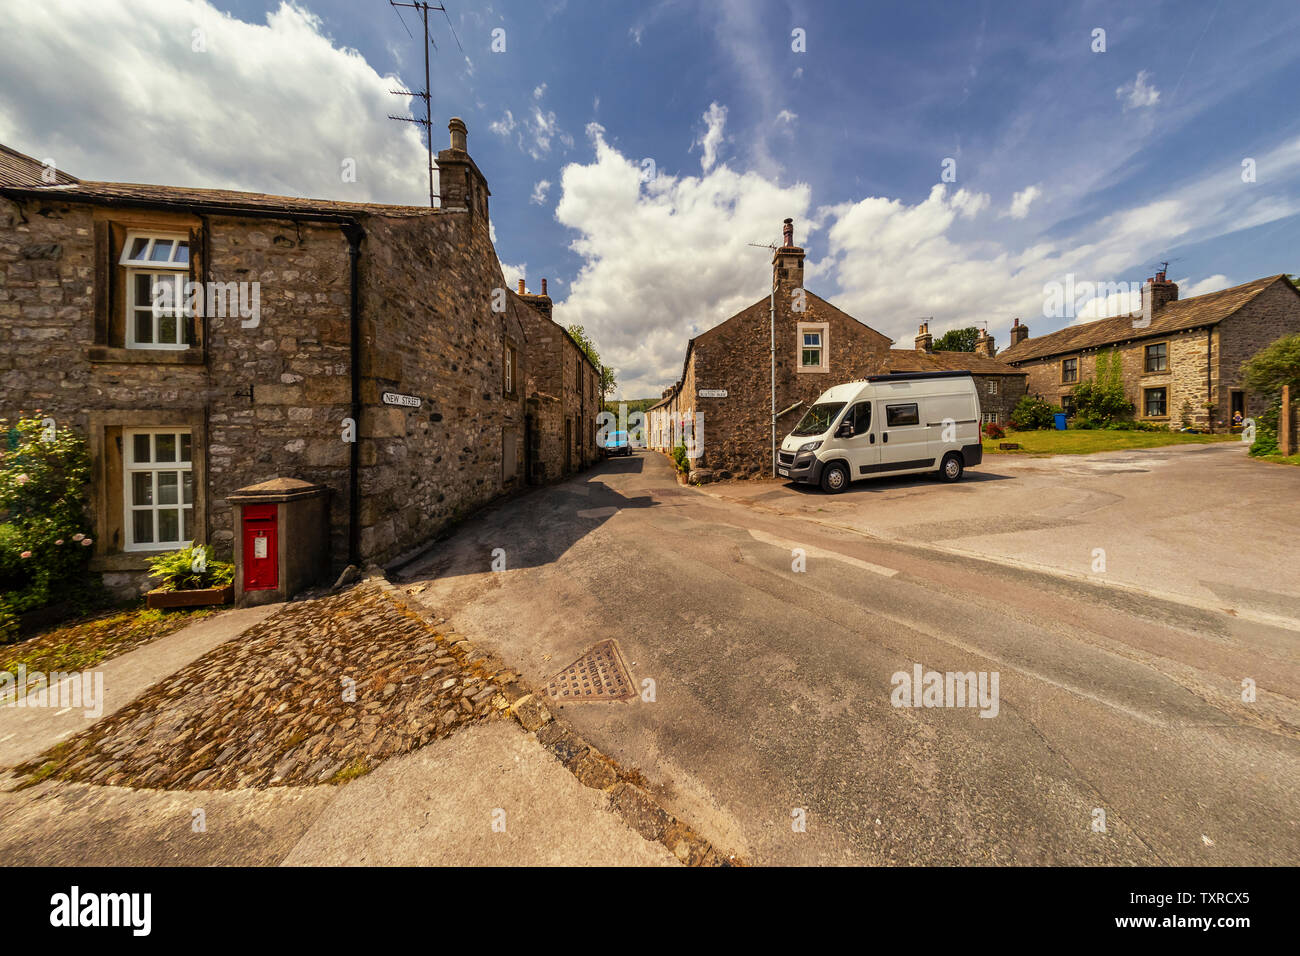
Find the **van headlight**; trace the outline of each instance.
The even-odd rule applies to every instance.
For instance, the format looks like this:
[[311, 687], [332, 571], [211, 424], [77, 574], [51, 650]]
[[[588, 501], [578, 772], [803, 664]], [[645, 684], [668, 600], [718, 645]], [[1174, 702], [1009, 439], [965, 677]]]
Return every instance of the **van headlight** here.
[[823, 442], [819, 440], [806, 443], [799, 447], [798, 453], [809, 452], [818, 449]]

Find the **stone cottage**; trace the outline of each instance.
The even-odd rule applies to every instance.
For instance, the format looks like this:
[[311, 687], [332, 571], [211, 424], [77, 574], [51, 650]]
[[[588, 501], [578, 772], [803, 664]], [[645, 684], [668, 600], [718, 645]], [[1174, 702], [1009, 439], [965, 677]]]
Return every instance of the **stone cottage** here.
[[794, 245], [792, 220], [785, 219], [782, 245], [773, 254], [772, 293], [688, 342], [682, 376], [647, 413], [647, 439], [650, 447], [669, 453], [680, 432], [695, 427], [701, 437], [696, 467], [709, 469], [720, 477], [748, 477], [773, 474], [772, 411], [777, 412], [776, 437], [780, 440], [821, 393], [835, 384], [893, 371], [968, 370], [974, 372], [981, 399], [1001, 421], [1025, 389], [1025, 374], [993, 358], [992, 339], [980, 342], [985, 354], [934, 352], [928, 330], [918, 337], [915, 350], [891, 349], [894, 341], [803, 287], [805, 249]]
[[1094, 377], [1098, 356], [1118, 349], [1126, 392], [1138, 420], [1179, 428], [1185, 424], [1218, 430], [1230, 426], [1235, 416], [1252, 417], [1264, 411], [1264, 398], [1250, 394], [1240, 381], [1241, 363], [1278, 338], [1300, 331], [1300, 294], [1284, 274], [1274, 275], [1205, 295], [1179, 300], [1178, 287], [1163, 271], [1148, 279], [1142, 288], [1143, 311], [1081, 323], [1033, 339], [1018, 318], [1011, 330], [1011, 345], [998, 358], [1028, 374], [1028, 391], [1070, 411], [1070, 393], [1076, 384]]
[[524, 279], [519, 279], [517, 297], [529, 307], [522, 310], [521, 318], [528, 340], [530, 363], [528, 374], [527, 403], [529, 482], [543, 482], [561, 478], [588, 467], [599, 458], [596, 419], [602, 408], [601, 378], [599, 369], [568, 331], [553, 320], [553, 303], [547, 292], [547, 280], [542, 278], [540, 294], [527, 293]]
[[[328, 488], [330, 564], [389, 563], [425, 544], [450, 522], [535, 476], [560, 475], [563, 450], [558, 440], [524, 441], [530, 427], [562, 427], [529, 412], [525, 381], [554, 380], [565, 408], [589, 401], [546, 368], [554, 348], [531, 349], [536, 310], [508, 290], [489, 235], [489, 188], [467, 149], [465, 124], [452, 118], [450, 147], [439, 152], [441, 208], [336, 202], [231, 191], [84, 181], [0, 147], [0, 418], [38, 410], [85, 433], [93, 458], [94, 568], [119, 590], [143, 584], [147, 557], [198, 540], [228, 559], [236, 531], [227, 497], [238, 488], [278, 477], [299, 478]], [[555, 459], [526, 460], [526, 448]], [[568, 460], [575, 468], [591, 459], [578, 453]]]

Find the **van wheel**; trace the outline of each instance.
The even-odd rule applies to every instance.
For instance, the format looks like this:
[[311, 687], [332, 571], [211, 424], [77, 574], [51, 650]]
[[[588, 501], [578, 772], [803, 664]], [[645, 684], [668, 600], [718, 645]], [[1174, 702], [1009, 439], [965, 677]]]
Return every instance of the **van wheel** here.
[[955, 453], [949, 453], [943, 460], [939, 470], [939, 474], [942, 480], [949, 483], [958, 481], [962, 477], [964, 468], [961, 456]]
[[849, 476], [848, 471], [844, 464], [840, 462], [830, 463], [824, 470], [821, 479], [821, 488], [828, 493], [838, 493], [844, 490], [849, 484]]

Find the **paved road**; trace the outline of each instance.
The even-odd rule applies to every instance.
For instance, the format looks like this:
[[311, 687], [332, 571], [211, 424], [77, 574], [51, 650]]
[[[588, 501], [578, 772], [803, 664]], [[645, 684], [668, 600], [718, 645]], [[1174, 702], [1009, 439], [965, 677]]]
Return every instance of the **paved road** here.
[[[660, 455], [643, 453], [496, 506], [403, 573], [420, 598], [452, 619], [458, 631], [506, 656], [539, 684], [601, 638], [618, 638], [636, 682], [655, 681], [655, 701], [569, 704], [560, 713], [600, 748], [643, 771], [666, 804], [716, 843], [759, 863], [1290, 864], [1300, 863], [1300, 667], [1296, 631], [1127, 591], [878, 539], [815, 520], [679, 487]], [[894, 707], [892, 676], [917, 664], [934, 671], [999, 673], [998, 715], [982, 718], [978, 709]], [[981, 485], [958, 486], [972, 514], [979, 514]], [[918, 480], [919, 494], [953, 494], [953, 487]], [[1258, 700], [1242, 702], [1242, 678], [1256, 681]], [[505, 549], [506, 571], [490, 570], [495, 548]], [[795, 548], [806, 552], [806, 571], [792, 570]], [[1105, 833], [1092, 830], [1104, 810]]]

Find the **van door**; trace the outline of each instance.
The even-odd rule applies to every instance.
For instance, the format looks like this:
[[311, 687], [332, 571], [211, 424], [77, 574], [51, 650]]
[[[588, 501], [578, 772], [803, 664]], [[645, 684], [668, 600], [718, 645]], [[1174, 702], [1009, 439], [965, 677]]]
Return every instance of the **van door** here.
[[874, 470], [881, 473], [931, 467], [935, 461], [930, 445], [930, 429], [922, 417], [921, 404], [927, 402], [924, 397], [900, 398], [878, 402], [884, 408], [878, 426], [880, 433], [879, 451], [880, 461]]
[[854, 404], [844, 417], [841, 428], [847, 423], [852, 426], [852, 435], [840, 438], [844, 454], [850, 466], [852, 480], [871, 473], [880, 460], [880, 446], [876, 435], [872, 428], [872, 403], [868, 401], [861, 401]]

